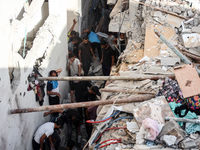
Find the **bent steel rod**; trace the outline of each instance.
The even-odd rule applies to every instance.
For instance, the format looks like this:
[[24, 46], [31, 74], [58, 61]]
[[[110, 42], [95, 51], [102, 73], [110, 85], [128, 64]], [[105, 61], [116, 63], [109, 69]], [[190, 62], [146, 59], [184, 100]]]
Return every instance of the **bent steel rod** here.
[[[32, 108], [30, 108], [14, 109], [10, 110], [11, 115], [12, 114], [23, 113], [35, 112], [44, 111], [57, 110], [62, 109], [77, 108], [84, 107], [95, 106], [102, 105], [113, 104], [113, 102], [117, 99], [111, 99], [109, 100], [102, 100], [96, 101], [82, 102], [76, 103], [64, 104], [56, 105], [44, 106]], [[146, 95], [137, 95], [130, 97], [122, 99], [118, 99], [115, 103], [124, 103], [141, 102], [147, 100], [148, 100], [155, 97], [154, 95], [144, 94]]]
[[170, 75], [142, 75], [136, 74], [138, 75], [130, 76], [87, 76], [71, 77], [39, 77], [39, 80], [46, 81], [52, 80], [63, 81], [88, 81], [92, 80], [96, 81], [113, 80], [136, 80], [136, 81], [149, 79], [153, 80], [164, 79], [165, 77], [174, 78], [175, 78], [174, 74]]

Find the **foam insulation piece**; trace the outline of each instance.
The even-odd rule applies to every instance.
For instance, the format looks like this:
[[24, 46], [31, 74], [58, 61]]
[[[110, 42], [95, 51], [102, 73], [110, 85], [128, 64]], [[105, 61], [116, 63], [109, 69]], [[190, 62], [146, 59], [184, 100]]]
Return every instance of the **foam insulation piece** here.
[[196, 33], [192, 33], [190, 34], [183, 34], [182, 37], [185, 47], [188, 48], [196, 47], [200, 46], [200, 34]]

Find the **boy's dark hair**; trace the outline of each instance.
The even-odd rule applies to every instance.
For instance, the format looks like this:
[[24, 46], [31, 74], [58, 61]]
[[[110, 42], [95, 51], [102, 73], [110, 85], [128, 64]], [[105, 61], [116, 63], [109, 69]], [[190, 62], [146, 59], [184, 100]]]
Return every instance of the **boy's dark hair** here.
[[88, 39], [88, 36], [84, 36], [83, 39], [86, 40]]
[[73, 42], [78, 41], [78, 38], [77, 37], [73, 37], [72, 41], [75, 41]]
[[108, 43], [104, 40], [102, 40], [101, 43], [101, 45], [106, 45]]
[[71, 149], [75, 146], [75, 142], [73, 140], [69, 140], [67, 146], [67, 147]]
[[69, 58], [71, 58], [75, 56], [74, 53], [69, 53]]
[[72, 30], [70, 34], [71, 35], [77, 36], [76, 35], [76, 31]]
[[65, 121], [61, 118], [59, 118], [55, 123], [59, 126], [63, 126], [64, 122]]
[[49, 72], [49, 76], [52, 76], [53, 73], [56, 73], [56, 76], [58, 76], [57, 72], [55, 71], [57, 70], [52, 70]]

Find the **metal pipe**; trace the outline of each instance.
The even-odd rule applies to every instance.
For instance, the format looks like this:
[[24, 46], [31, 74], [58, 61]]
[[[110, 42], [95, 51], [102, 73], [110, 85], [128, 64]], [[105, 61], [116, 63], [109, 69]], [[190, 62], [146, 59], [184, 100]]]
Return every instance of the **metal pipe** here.
[[[32, 108], [30, 108], [14, 109], [10, 110], [11, 115], [12, 114], [23, 113], [35, 112], [44, 111], [57, 110], [62, 109], [77, 108], [84, 107], [95, 106], [104, 105], [113, 104], [113, 102], [117, 99], [110, 99], [108, 100], [104, 100], [94, 101], [84, 102], [76, 103], [64, 104], [56, 105], [44, 106]], [[135, 96], [122, 99], [118, 99], [115, 103], [119, 104], [120, 103], [124, 103], [141, 102], [147, 100], [148, 100], [155, 97], [154, 95], [149, 95], [145, 94], [147, 95], [135, 95]]]
[[46, 81], [50, 80], [65, 81], [92, 81], [90, 80], [94, 81], [98, 81], [113, 80], [136, 80], [136, 81], [149, 79], [153, 80], [164, 79], [166, 77], [167, 77], [174, 79], [175, 78], [174, 74], [170, 75], [143, 75], [137, 74], [133, 76], [90, 76], [68, 77], [39, 77], [39, 80]]
[[170, 120], [171, 119], [176, 121], [181, 122], [193, 123], [200, 124], [200, 120], [198, 119], [187, 119], [183, 118], [169, 117], [165, 117], [165, 120]]
[[[160, 33], [159, 33], [157, 29], [154, 29], [155, 34], [170, 48], [179, 58], [180, 56], [180, 58], [184, 63], [188, 64], [192, 64], [192, 62], [188, 59], [174, 46]], [[196, 69], [198, 73], [199, 75], [200, 73], [200, 69], [199, 71], [196, 67]]]

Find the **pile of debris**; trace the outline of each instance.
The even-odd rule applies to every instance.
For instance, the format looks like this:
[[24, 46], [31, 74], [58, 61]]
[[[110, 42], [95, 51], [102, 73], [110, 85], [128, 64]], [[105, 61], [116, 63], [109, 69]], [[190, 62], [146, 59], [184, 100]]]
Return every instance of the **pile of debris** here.
[[[98, 149], [100, 148], [112, 150], [133, 149], [161, 149], [166, 148], [179, 149], [188, 149], [193, 148], [200, 149], [200, 121], [198, 117], [200, 114], [200, 79], [198, 73], [200, 73], [198, 69], [200, 60], [200, 12], [191, 1], [169, 0], [149, 0], [143, 1], [127, 0], [118, 0], [113, 10], [110, 15], [111, 19], [109, 30], [117, 33], [117, 28], [122, 24], [121, 28], [128, 38], [128, 43], [125, 51], [120, 55], [117, 65], [112, 68], [111, 75], [126, 76], [141, 76], [156, 75], [154, 76], [162, 75], [165, 77], [158, 80], [152, 80], [148, 79], [140, 81], [108, 81], [104, 89], [101, 89], [102, 95], [101, 100], [114, 99], [116, 101], [119, 99], [135, 97], [142, 94], [144, 97], [150, 94], [153, 98], [149, 100], [144, 100], [144, 102], [137, 102], [126, 104], [116, 104], [99, 106], [97, 112], [97, 120], [94, 125], [93, 133], [89, 141], [89, 145], [90, 149]], [[129, 8], [124, 4], [129, 3]]]

